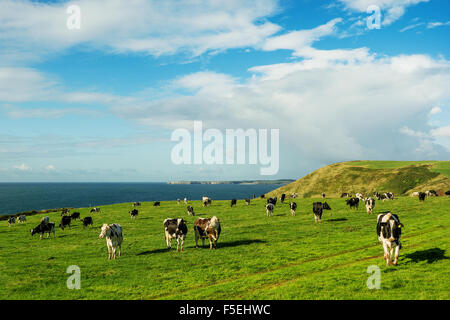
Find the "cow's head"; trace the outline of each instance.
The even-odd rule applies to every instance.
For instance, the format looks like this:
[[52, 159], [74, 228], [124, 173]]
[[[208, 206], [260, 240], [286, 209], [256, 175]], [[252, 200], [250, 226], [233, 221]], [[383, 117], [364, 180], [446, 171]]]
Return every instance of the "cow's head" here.
[[101, 228], [101, 233], [99, 234], [99, 238], [103, 239], [106, 235], [107, 237], [110, 232], [110, 226], [106, 224], [103, 224]]
[[389, 211], [388, 213], [381, 217], [381, 221], [379, 221], [380, 228], [379, 235], [381, 234], [384, 239], [386, 239], [390, 241], [398, 241], [400, 237], [401, 233], [401, 230], [404, 226], [399, 220], [397, 215], [392, 215]]

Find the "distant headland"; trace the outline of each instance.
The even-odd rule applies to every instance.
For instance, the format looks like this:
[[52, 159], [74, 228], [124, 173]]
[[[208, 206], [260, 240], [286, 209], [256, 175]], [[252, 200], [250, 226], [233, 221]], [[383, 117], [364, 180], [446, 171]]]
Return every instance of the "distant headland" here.
[[292, 179], [279, 179], [277, 180], [252, 180], [230, 181], [170, 181], [166, 183], [168, 184], [274, 184], [281, 185], [290, 183], [296, 180]]

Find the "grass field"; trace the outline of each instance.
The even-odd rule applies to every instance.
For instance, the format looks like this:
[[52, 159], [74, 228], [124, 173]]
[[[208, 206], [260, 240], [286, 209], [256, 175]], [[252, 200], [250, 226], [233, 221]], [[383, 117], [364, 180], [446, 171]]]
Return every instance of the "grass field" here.
[[[422, 204], [415, 198], [402, 197], [393, 201], [377, 202], [374, 215], [367, 215], [363, 206], [356, 212], [347, 209], [342, 199], [327, 199], [333, 210], [325, 212], [321, 225], [314, 223], [311, 204], [315, 199], [295, 199], [298, 204], [297, 215], [293, 217], [289, 215], [288, 201], [277, 205], [273, 217], [266, 219], [263, 200], [255, 200], [247, 207], [241, 199], [236, 207], [230, 209], [228, 201], [213, 201], [212, 207], [202, 208], [199, 201], [191, 201], [199, 216], [208, 217], [216, 214], [221, 220], [222, 230], [217, 249], [195, 248], [193, 228], [194, 217], [187, 217], [184, 205], [178, 206], [176, 202], [162, 202], [159, 208], [144, 202], [136, 222], [130, 219], [128, 212], [132, 207], [129, 203], [102, 207], [102, 213], [89, 214], [89, 209], [80, 209], [81, 216], [93, 215], [94, 227], [84, 230], [80, 222], [75, 222], [70, 230], [56, 230], [56, 238], [40, 240], [38, 235], [31, 237], [29, 230], [40, 222], [41, 215], [30, 216], [26, 223], [9, 227], [6, 221], [0, 221], [0, 299], [450, 299], [450, 262], [447, 248], [450, 241], [450, 197], [429, 198]], [[397, 267], [386, 267], [382, 256], [383, 250], [376, 237], [376, 213], [387, 210], [397, 213], [405, 226], [402, 236], [403, 247]], [[168, 251], [165, 245], [162, 221], [168, 217], [182, 217], [187, 220], [189, 229], [183, 252]], [[98, 238], [100, 226], [104, 223], [120, 223], [124, 229], [123, 255], [115, 261], [107, 259], [106, 241]], [[366, 282], [368, 277], [367, 268], [370, 264], [381, 267], [381, 290], [367, 289]], [[65, 271], [72, 264], [81, 268], [81, 290], [68, 290], [65, 284], [70, 274]], [[50, 213], [51, 221], [59, 223], [59, 213]]]

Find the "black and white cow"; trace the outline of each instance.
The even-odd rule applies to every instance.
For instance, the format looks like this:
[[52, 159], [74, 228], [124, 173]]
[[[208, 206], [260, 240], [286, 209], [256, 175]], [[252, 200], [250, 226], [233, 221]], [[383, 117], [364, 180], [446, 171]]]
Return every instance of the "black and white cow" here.
[[291, 202], [290, 205], [290, 212], [292, 216], [295, 216], [296, 211], [297, 207], [297, 206], [296, 202]]
[[[402, 247], [400, 241], [401, 234], [401, 230], [403, 227], [397, 215], [386, 212], [378, 215], [377, 220], [377, 235], [380, 242], [382, 243], [384, 251], [384, 257], [386, 260], [386, 265], [389, 266], [390, 264], [397, 265], [399, 253], [399, 251]], [[394, 261], [392, 262], [393, 257], [394, 257]], [[394, 249], [395, 251], [395, 257], [394, 254]]]
[[73, 212], [70, 216], [72, 220], [75, 220], [80, 219], [80, 212]]
[[275, 206], [271, 203], [267, 203], [265, 209], [266, 207], [266, 213], [267, 217], [269, 217], [273, 215], [274, 207]]
[[449, 190], [445, 192], [445, 195], [450, 196], [450, 190]]
[[237, 200], [238, 199], [232, 199], [231, 202], [231, 207], [236, 206]]
[[250, 205], [250, 199], [248, 198], [246, 198], [245, 201], [247, 205]]
[[18, 223], [22, 223], [26, 221], [26, 215], [20, 215], [18, 218]]
[[364, 201], [364, 197], [363, 194], [359, 193], [357, 193], [356, 192], [355, 197], [362, 201]]
[[323, 204], [320, 202], [314, 202], [313, 205], [313, 210], [315, 221], [316, 222], [321, 222], [321, 219], [323, 211]]
[[49, 216], [46, 216], [41, 219], [41, 224], [46, 224], [50, 222], [50, 220]]
[[122, 228], [120, 224], [103, 224], [101, 229], [101, 233], [99, 234], [99, 238], [102, 239], [106, 237], [106, 241], [108, 250], [108, 259], [111, 259], [111, 253], [113, 259], [116, 259], [116, 253], [118, 250], [118, 256], [121, 256], [121, 245], [123, 241], [123, 235]]
[[98, 212], [96, 213], [100, 212], [101, 209], [99, 208], [94, 208], [90, 210], [90, 213], [93, 213]]
[[268, 198], [267, 201], [268, 205], [270, 203], [274, 205], [275, 206], [277, 202], [277, 197], [273, 197], [275, 198]]
[[427, 196], [435, 196], [437, 197], [438, 195], [436, 191], [434, 190], [428, 190], [425, 192]]
[[220, 221], [215, 215], [211, 218], [198, 218], [194, 223], [195, 240], [196, 244], [196, 248], [198, 248], [198, 240], [200, 239], [202, 240], [202, 244], [204, 247], [204, 242], [207, 237], [210, 242], [210, 249], [216, 248], [216, 244], [218, 240], [221, 233], [221, 226]]
[[265, 194], [261, 194], [260, 197], [261, 199], [265, 198]]
[[419, 192], [419, 197], [418, 195], [419, 201], [423, 202], [425, 200], [426, 194], [425, 192]]
[[134, 219], [132, 220], [136, 219], [137, 215], [138, 216], [139, 211], [136, 209], [134, 209], [130, 211], [129, 212], [131, 219]]
[[61, 212], [61, 216], [63, 216], [70, 213], [70, 210], [66, 208], [63, 208]]
[[177, 240], [177, 251], [183, 251], [183, 246], [188, 230], [185, 220], [181, 219], [176, 219], [166, 218], [163, 223], [165, 232], [165, 238], [168, 249], [171, 249], [172, 238]]
[[71, 218], [70, 216], [62, 216], [61, 219], [59, 226], [63, 231], [67, 225], [68, 226], [70, 230]]
[[31, 236], [38, 233], [40, 234], [40, 239], [42, 239], [44, 233], [47, 233], [47, 238], [51, 237], [50, 236], [50, 232], [51, 234], [52, 232], [55, 239], [55, 223], [47, 222], [49, 223], [43, 223], [41, 222], [38, 226], [30, 230]]
[[365, 199], [365, 205], [367, 214], [371, 214], [373, 211], [374, 206], [375, 208], [375, 199], [374, 199], [370, 197]]
[[209, 197], [205, 196], [203, 196], [202, 199], [203, 207], [206, 207], [207, 205], [211, 205], [212, 201]]
[[133, 207], [141, 206], [141, 203], [139, 202], [135, 202], [134, 204], [133, 202]]
[[160, 206], [160, 202], [159, 201], [155, 201], [157, 202], [154, 202], [153, 206], [156, 207], [156, 206]]
[[93, 221], [92, 217], [85, 217], [82, 219], [83, 227], [85, 228], [89, 226], [89, 225], [93, 225]]
[[325, 195], [327, 194], [323, 193], [321, 194], [322, 198], [325, 198], [327, 196]]
[[187, 211], [189, 216], [190, 215], [195, 216], [194, 209], [192, 206], [187, 206]]
[[350, 206], [350, 209], [354, 209], [358, 210], [359, 206], [359, 199], [357, 198], [353, 198], [346, 200], [346, 204]]
[[391, 192], [386, 192], [384, 195], [388, 198], [386, 199], [393, 200], [394, 200], [394, 194]]
[[8, 224], [9, 228], [12, 224], [15, 224], [16, 220], [16, 219], [17, 218], [12, 216], [8, 218]]
[[283, 193], [280, 198], [280, 202], [283, 203], [284, 203], [286, 196], [287, 195]]
[[331, 207], [327, 204], [329, 203], [325, 202], [322, 204], [323, 209], [326, 210], [331, 210]]
[[342, 193], [340, 197], [342, 198], [347, 197], [351, 197], [351, 194], [349, 193]]

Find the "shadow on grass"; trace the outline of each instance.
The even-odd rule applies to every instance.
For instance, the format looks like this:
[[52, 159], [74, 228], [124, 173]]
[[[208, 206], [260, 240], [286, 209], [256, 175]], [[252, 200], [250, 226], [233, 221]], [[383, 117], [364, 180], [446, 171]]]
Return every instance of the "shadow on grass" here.
[[324, 221], [331, 222], [335, 222], [346, 221], [349, 219], [345, 218], [337, 218], [333, 219], [328, 219]]
[[427, 261], [427, 263], [432, 263], [441, 260], [446, 259], [450, 259], [450, 258], [445, 256], [445, 250], [438, 248], [431, 248], [433, 249], [429, 249], [415, 252], [410, 254], [406, 254], [404, 257], [412, 260], [410, 262], [416, 263], [422, 261]]

